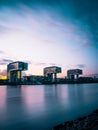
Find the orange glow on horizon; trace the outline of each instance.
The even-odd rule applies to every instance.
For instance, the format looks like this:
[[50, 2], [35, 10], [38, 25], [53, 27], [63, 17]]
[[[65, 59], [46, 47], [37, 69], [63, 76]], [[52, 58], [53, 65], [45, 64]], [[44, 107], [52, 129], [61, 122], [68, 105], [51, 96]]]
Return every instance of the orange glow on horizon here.
[[7, 76], [0, 75], [0, 79], [2, 80], [6, 80], [7, 78]]

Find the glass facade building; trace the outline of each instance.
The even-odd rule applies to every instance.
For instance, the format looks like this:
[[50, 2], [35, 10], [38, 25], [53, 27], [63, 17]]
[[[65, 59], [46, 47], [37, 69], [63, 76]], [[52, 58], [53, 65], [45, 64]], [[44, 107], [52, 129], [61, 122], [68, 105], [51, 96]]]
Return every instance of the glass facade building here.
[[67, 71], [67, 75], [68, 79], [78, 79], [79, 75], [80, 75], [84, 72], [80, 69], [71, 69]]
[[52, 82], [56, 82], [57, 80], [57, 73], [61, 73], [61, 67], [53, 66], [49, 67], [44, 68], [44, 77], [48, 80], [46, 81]]
[[18, 61], [14, 62], [13, 62], [7, 65], [7, 78], [9, 82], [17, 82], [21, 81], [21, 71], [24, 71], [28, 69], [28, 64], [24, 62]]

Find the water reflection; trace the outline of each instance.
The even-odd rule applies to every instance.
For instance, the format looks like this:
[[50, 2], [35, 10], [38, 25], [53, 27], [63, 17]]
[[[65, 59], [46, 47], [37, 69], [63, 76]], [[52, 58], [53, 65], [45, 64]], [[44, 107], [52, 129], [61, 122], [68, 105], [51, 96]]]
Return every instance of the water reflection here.
[[79, 105], [78, 106], [82, 104], [84, 101], [85, 103], [85, 98], [83, 85], [81, 84], [82, 85], [78, 84], [74, 84], [72, 85], [68, 85], [68, 95], [69, 99], [68, 97], [69, 101], [68, 101], [72, 107], [73, 104], [75, 106]]
[[0, 112], [1, 114], [3, 110], [4, 111], [6, 107], [6, 94], [7, 90], [6, 92], [6, 86], [0, 86]]
[[[11, 127], [21, 121], [21, 117], [25, 116], [24, 115], [24, 114], [21, 101], [21, 86], [2, 86], [2, 92], [3, 94], [2, 99], [3, 99], [5, 103], [6, 104], [2, 106], [4, 107], [3, 111], [0, 110], [1, 115], [0, 113], [0, 116], [3, 118], [0, 118], [0, 130], [3, 130], [14, 129]], [[6, 90], [6, 94], [5, 92]]]
[[54, 85], [51, 87], [52, 86], [44, 87], [44, 92], [45, 104], [48, 109], [51, 108], [49, 109], [53, 108], [52, 109], [54, 108], [55, 109], [59, 107], [60, 108], [61, 107], [62, 109], [62, 104], [64, 107], [64, 104], [67, 108], [69, 106], [68, 99], [69, 98], [68, 95], [68, 87], [66, 86], [62, 86], [62, 87], [59, 85]]
[[44, 91], [43, 87], [38, 88], [40, 87], [34, 87], [36, 86], [32, 87], [22, 86], [21, 88], [22, 100], [25, 111], [27, 111], [27, 113], [29, 113], [31, 115], [35, 113], [37, 114], [39, 112], [43, 109], [44, 109]]
[[64, 85], [40, 85], [32, 86], [34, 85], [28, 86], [30, 85], [16, 86], [0, 86], [0, 116], [3, 118], [0, 118], [0, 130], [24, 130], [31, 129], [38, 130], [42, 129], [43, 130], [47, 130], [51, 129], [51, 127], [55, 125], [63, 122], [70, 119], [75, 118], [95, 109], [98, 108], [98, 101], [97, 103], [98, 97], [98, 88], [97, 84], [81, 84], [75, 85], [77, 84], [70, 85], [72, 84], [66, 85], [68, 84]]

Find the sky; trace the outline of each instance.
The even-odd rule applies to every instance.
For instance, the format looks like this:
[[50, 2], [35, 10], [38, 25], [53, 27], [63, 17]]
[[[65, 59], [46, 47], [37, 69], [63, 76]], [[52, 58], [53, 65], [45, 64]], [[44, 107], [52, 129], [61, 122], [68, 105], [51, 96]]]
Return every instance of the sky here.
[[68, 69], [74, 69], [78, 68], [83, 70], [83, 75], [98, 74], [98, 0], [0, 0], [0, 75], [6, 75], [7, 64], [16, 61], [23, 61], [28, 63], [28, 70], [24, 72], [27, 75], [43, 75], [43, 68], [50, 66], [58, 66], [62, 68], [62, 73], [58, 77], [65, 77]]

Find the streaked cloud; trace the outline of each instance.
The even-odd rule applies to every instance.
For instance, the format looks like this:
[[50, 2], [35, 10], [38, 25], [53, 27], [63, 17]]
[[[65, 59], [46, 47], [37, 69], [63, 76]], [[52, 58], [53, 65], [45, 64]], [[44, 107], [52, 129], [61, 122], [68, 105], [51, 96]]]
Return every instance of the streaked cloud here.
[[35, 64], [34, 62], [32, 63], [36, 66], [46, 66], [44, 67], [51, 66], [61, 66], [61, 64], [51, 63], [40, 63], [36, 62]]
[[56, 66], [58, 64], [52, 63], [49, 64], [52, 66]]
[[87, 66], [84, 64], [77, 64], [76, 67], [81, 68], [85, 68]]
[[0, 25], [0, 33], [4, 32], [8, 30], [8, 28], [2, 25]]
[[11, 62], [13, 62], [13, 60], [7, 59], [1, 59], [0, 61], [0, 65], [6, 65], [10, 63]]
[[[98, 15], [98, 4], [97, 0], [67, 0], [69, 1], [63, 0], [29, 0], [31, 1], [25, 0], [2, 0], [0, 3], [0, 36], [1, 50], [6, 51], [4, 52], [10, 53], [10, 57], [0, 60], [0, 65], [5, 65], [13, 61], [12, 59], [17, 59], [25, 61], [29, 64], [39, 67], [54, 65], [60, 65], [64, 66], [69, 69], [75, 67], [84, 68], [90, 66], [95, 66], [97, 62], [96, 63], [96, 59], [98, 52]], [[4, 54], [1, 51], [0, 54]], [[38, 62], [33, 62], [32, 60], [36, 61]], [[91, 68], [94, 70], [94, 67]], [[12, 56], [13, 58], [9, 58]], [[84, 63], [86, 64], [79, 64]]]
[[35, 63], [36, 66], [43, 66], [47, 65], [47, 63]]
[[0, 25], [0, 35], [5, 34], [6, 34], [13, 31], [13, 32], [20, 31], [20, 29], [13, 27], [8, 26], [10, 25]]
[[85, 69], [87, 67], [86, 64], [70, 64], [66, 66], [68, 70], [69, 69]]

